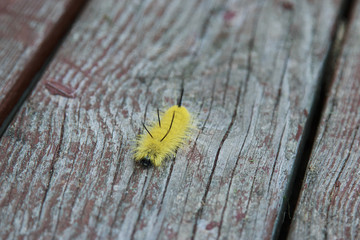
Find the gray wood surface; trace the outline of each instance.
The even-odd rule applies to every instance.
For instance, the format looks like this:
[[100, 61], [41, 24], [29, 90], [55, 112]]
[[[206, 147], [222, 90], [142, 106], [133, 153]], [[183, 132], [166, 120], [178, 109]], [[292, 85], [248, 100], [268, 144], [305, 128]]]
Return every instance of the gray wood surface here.
[[8, 115], [43, 64], [63, 35], [70, 27], [85, 0], [38, 0], [34, 1], [24, 0], [1, 0], [0, 5], [0, 126]]
[[290, 231], [290, 239], [360, 239], [360, 129], [360, 49], [359, 45], [360, 39], [360, 4], [358, 4], [354, 15], [340, 60], [336, 76], [327, 100], [326, 109], [323, 115], [312, 154], [304, 181], [302, 190]]
[[[35, 89], [0, 141], [0, 238], [72, 238], [157, 239], [271, 239], [281, 223], [286, 196], [284, 196], [312, 101], [319, 74], [328, 50], [331, 32], [339, 7], [339, 1], [298, 1], [294, 4], [277, 1], [150, 1], [128, 1], [94, 0], [89, 3]], [[182, 78], [185, 82], [184, 104], [196, 119], [197, 128], [184, 148], [179, 150], [175, 159], [169, 159], [162, 167], [145, 170], [134, 164], [131, 151], [136, 135], [143, 130], [140, 122], [153, 119], [157, 107], [164, 109], [176, 103]]]

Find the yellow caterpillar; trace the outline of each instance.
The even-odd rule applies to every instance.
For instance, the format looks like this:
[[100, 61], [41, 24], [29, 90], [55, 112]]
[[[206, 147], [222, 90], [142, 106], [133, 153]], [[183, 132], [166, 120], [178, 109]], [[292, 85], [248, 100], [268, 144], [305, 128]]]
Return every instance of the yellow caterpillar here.
[[177, 105], [170, 107], [165, 113], [160, 116], [159, 111], [157, 109], [158, 121], [153, 122], [148, 130], [143, 122], [143, 125], [146, 131], [141, 135], [139, 137], [137, 141], [137, 145], [134, 151], [134, 158], [136, 162], [140, 162], [143, 166], [147, 167], [153, 165], [157, 167], [160, 166], [163, 160], [170, 157], [175, 156], [176, 151], [184, 142], [186, 140], [190, 130], [190, 121], [191, 117], [187, 109], [181, 105], [183, 93], [183, 89], [181, 89], [181, 94]]

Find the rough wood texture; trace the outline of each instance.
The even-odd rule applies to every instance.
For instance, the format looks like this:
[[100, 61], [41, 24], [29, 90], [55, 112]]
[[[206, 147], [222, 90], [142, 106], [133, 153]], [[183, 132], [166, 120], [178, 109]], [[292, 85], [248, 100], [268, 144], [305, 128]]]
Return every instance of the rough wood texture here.
[[38, 0], [34, 1], [24, 0], [1, 0], [0, 5], [0, 126], [12, 109], [37, 72], [41, 67], [66, 30], [69, 28], [80, 8], [85, 2], [84, 0]]
[[[0, 208], [1, 237], [37, 237], [85, 238], [106, 237], [124, 239], [171, 239], [175, 237], [179, 239], [269, 239], [274, 234], [276, 223], [282, 219], [280, 212], [284, 202], [284, 195], [312, 100], [319, 72], [328, 50], [330, 32], [338, 10], [338, 1], [298, 1], [294, 4], [277, 1], [195, 1], [191, 0], [145, 1], [127, 1], [93, 0], [89, 4], [35, 90], [0, 141]], [[182, 78], [185, 80], [184, 104], [197, 119], [199, 128], [185, 147], [179, 150], [175, 160], [169, 160], [160, 168], [145, 170], [134, 164], [131, 152], [135, 137], [142, 130], [141, 121], [153, 117], [158, 105], [161, 110], [176, 103]], [[66, 92], [76, 88], [76, 98], [52, 94], [57, 86]], [[52, 82], [52, 90], [47, 90], [48, 81]]]
[[302, 191], [290, 231], [290, 239], [360, 239], [360, 139], [360, 49], [359, 45], [360, 39], [360, 4], [357, 4], [356, 14], [353, 20], [339, 64], [336, 77], [327, 101], [326, 109], [321, 121], [320, 127], [305, 178]]

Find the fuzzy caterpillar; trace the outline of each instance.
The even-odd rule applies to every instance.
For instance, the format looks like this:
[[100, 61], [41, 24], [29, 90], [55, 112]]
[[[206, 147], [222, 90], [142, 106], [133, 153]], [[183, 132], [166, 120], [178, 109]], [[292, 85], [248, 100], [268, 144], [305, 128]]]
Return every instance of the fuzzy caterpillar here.
[[140, 162], [143, 166], [147, 167], [153, 165], [157, 167], [160, 166], [163, 160], [170, 157], [175, 156], [176, 151], [184, 142], [187, 138], [191, 129], [190, 122], [191, 116], [187, 109], [181, 105], [183, 93], [183, 89], [181, 89], [181, 94], [177, 105], [170, 107], [165, 113], [160, 116], [158, 109], [157, 113], [158, 117], [158, 122], [154, 121], [148, 130], [144, 123], [143, 125], [146, 131], [138, 138], [136, 147], [134, 150], [134, 158], [136, 162]]

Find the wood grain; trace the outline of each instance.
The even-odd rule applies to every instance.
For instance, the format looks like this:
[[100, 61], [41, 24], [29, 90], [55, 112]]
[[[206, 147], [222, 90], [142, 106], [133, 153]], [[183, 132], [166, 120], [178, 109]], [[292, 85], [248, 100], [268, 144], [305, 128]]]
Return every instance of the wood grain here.
[[64, 34], [69, 28], [80, 8], [85, 2], [85, 0], [38, 0], [34, 1], [22, 0], [2, 0], [0, 4], [0, 126], [13, 108], [21, 96], [54, 48]]
[[[282, 218], [285, 190], [290, 176], [321, 68], [328, 50], [330, 34], [339, 8], [338, 1], [298, 1], [288, 8], [281, 1], [197, 1], [189, 0], [129, 1], [93, 0], [88, 5], [36, 88], [2, 138], [0, 144], [0, 203], [0, 219], [1, 237], [59, 238], [168, 239], [272, 239]], [[196, 119], [198, 128], [186, 146], [178, 151], [176, 158], [168, 161], [160, 168], [145, 170], [134, 164], [131, 151], [136, 135], [143, 130], [140, 122], [154, 118], [157, 107], [165, 109], [176, 103], [182, 79], [185, 80], [184, 104]], [[76, 98], [52, 95], [46, 87], [48, 79], [67, 89], [76, 89]]]
[[326, 109], [321, 121], [315, 144], [306, 173], [300, 198], [290, 230], [290, 239], [360, 239], [360, 172], [359, 168], [360, 162], [360, 79], [360, 50], [359, 46], [360, 36], [360, 4], [357, 4], [355, 15], [351, 23], [338, 67], [336, 76], [327, 100]]

